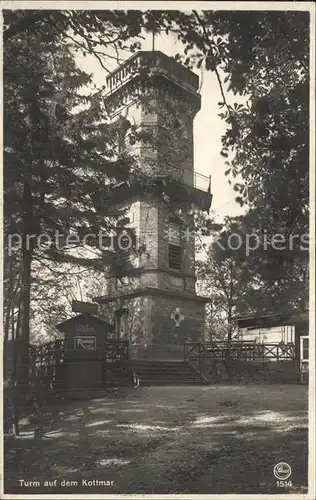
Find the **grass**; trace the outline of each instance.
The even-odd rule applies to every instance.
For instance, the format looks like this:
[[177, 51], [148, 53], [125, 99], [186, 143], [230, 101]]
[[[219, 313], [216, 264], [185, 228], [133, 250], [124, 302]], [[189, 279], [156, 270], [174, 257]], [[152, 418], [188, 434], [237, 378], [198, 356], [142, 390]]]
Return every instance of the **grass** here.
[[[21, 435], [5, 454], [5, 492], [18, 494], [45, 493], [84, 493], [88, 494], [145, 493], [167, 494], [182, 493], [227, 494], [231, 493], [248, 494], [285, 493], [277, 486], [273, 471], [274, 464], [284, 461], [292, 466], [291, 487], [285, 490], [289, 493], [307, 493], [307, 437], [308, 433], [307, 410], [307, 386], [223, 386], [196, 387], [143, 387], [113, 391], [104, 398], [70, 403], [47, 411], [42, 420], [36, 424], [25, 423], [21, 428]], [[109, 481], [109, 485], [82, 486], [82, 479], [89, 481]], [[40, 482], [40, 486], [20, 486], [19, 479]], [[74, 481], [71, 487], [62, 486], [63, 480]], [[55, 481], [56, 485], [44, 486], [44, 481]]]

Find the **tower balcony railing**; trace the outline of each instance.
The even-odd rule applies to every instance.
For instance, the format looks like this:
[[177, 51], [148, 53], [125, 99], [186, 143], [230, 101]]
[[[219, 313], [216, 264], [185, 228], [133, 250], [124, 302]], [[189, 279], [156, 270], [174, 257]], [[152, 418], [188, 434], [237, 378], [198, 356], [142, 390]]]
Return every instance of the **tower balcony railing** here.
[[163, 74], [167, 75], [181, 85], [197, 93], [199, 82], [199, 77], [186, 67], [159, 51], [142, 51], [133, 55], [116, 69], [108, 75], [106, 79], [108, 88], [110, 93], [122, 86], [129, 80], [130, 80], [143, 68]]
[[195, 171], [192, 173], [193, 172], [188, 172], [186, 176], [186, 172], [183, 172], [183, 174], [179, 179], [179, 177], [174, 180], [178, 180], [183, 184], [193, 187], [202, 191], [209, 191], [210, 193], [211, 187], [211, 176], [207, 176]]
[[203, 191], [210, 191], [211, 193], [211, 176], [207, 176], [195, 171], [194, 170], [193, 179], [193, 187], [194, 187]]
[[212, 201], [211, 186], [211, 176], [207, 176], [199, 173], [191, 171], [190, 175], [186, 176], [184, 175], [182, 178], [174, 179], [179, 182], [184, 186], [186, 186], [185, 190], [187, 193], [187, 198], [182, 189], [177, 190], [177, 186], [171, 193], [177, 201], [191, 201], [191, 206], [194, 211], [196, 207], [199, 210], [206, 211], [209, 213]]
[[199, 173], [195, 171], [193, 173], [188, 171], [189, 172], [183, 171], [179, 172], [175, 171], [169, 175], [162, 174], [157, 176], [158, 179], [165, 180], [174, 181], [179, 182], [187, 186], [193, 187], [202, 191], [207, 192], [207, 191], [211, 193], [211, 176], [207, 176]]
[[[202, 191], [211, 193], [211, 176], [204, 175], [197, 172], [193, 172], [193, 180], [189, 180], [188, 178], [184, 177], [175, 176], [173, 177], [169, 177], [169, 180], [177, 181], [187, 186], [193, 187]], [[108, 185], [115, 187], [125, 184], [125, 182], [121, 182], [117, 183], [116, 179], [109, 179]], [[162, 175], [157, 177], [162, 179], [167, 177]]]

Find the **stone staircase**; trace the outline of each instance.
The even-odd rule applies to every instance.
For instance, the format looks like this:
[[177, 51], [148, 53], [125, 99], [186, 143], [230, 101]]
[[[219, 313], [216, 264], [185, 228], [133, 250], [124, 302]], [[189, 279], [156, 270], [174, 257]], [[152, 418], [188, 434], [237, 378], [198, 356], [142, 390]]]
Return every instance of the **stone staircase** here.
[[203, 376], [188, 363], [184, 361], [140, 360], [131, 360], [127, 362], [114, 362], [107, 366], [105, 379], [107, 387], [138, 386], [195, 385], [203, 385], [207, 383]]
[[138, 380], [139, 386], [158, 386], [175, 385], [173, 386], [182, 385], [203, 385], [207, 383], [200, 373], [193, 368], [188, 362], [182, 361], [143, 360], [136, 360], [131, 363]]
[[223, 362], [218, 361], [213, 363], [206, 370], [201, 367], [200, 369], [196, 368], [186, 361], [154, 360], [143, 359], [139, 360], [118, 361], [108, 365], [105, 374], [105, 383], [106, 387], [111, 387], [154, 386], [201, 385], [223, 383], [245, 384], [252, 383], [293, 384], [300, 383], [300, 375], [295, 363], [283, 361], [279, 363], [276, 362], [264, 363], [233, 361], [229, 373]]
[[105, 365], [105, 387], [130, 387], [134, 385], [134, 380], [132, 367], [124, 363], [119, 361], [111, 363]]

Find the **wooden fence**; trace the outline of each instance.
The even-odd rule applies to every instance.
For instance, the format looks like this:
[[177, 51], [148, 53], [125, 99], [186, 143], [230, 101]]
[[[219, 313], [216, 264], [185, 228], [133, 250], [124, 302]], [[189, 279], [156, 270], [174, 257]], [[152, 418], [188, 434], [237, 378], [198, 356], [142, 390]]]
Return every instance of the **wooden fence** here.
[[274, 343], [261, 344], [251, 341], [236, 341], [228, 342], [222, 341], [220, 342], [187, 342], [184, 346], [184, 359], [197, 364], [203, 364], [208, 360], [221, 360], [229, 358], [238, 360], [249, 361], [259, 360], [263, 362], [268, 361], [272, 361], [295, 360], [295, 348], [293, 343], [287, 344], [272, 344]]

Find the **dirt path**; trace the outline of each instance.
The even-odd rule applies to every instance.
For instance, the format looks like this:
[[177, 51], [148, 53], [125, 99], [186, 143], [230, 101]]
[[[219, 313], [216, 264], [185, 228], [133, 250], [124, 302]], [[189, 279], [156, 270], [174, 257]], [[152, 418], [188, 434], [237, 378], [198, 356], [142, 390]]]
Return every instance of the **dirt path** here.
[[[101, 399], [70, 403], [51, 414], [38, 426], [25, 424], [12, 449], [6, 454], [5, 493], [97, 493], [101, 494], [128, 493], [282, 493], [273, 475], [273, 465], [284, 460], [292, 466], [292, 486], [287, 492], [307, 492], [307, 388], [302, 386], [219, 386], [193, 387], [150, 387], [119, 391]], [[32, 480], [40, 483], [32, 485]]]

